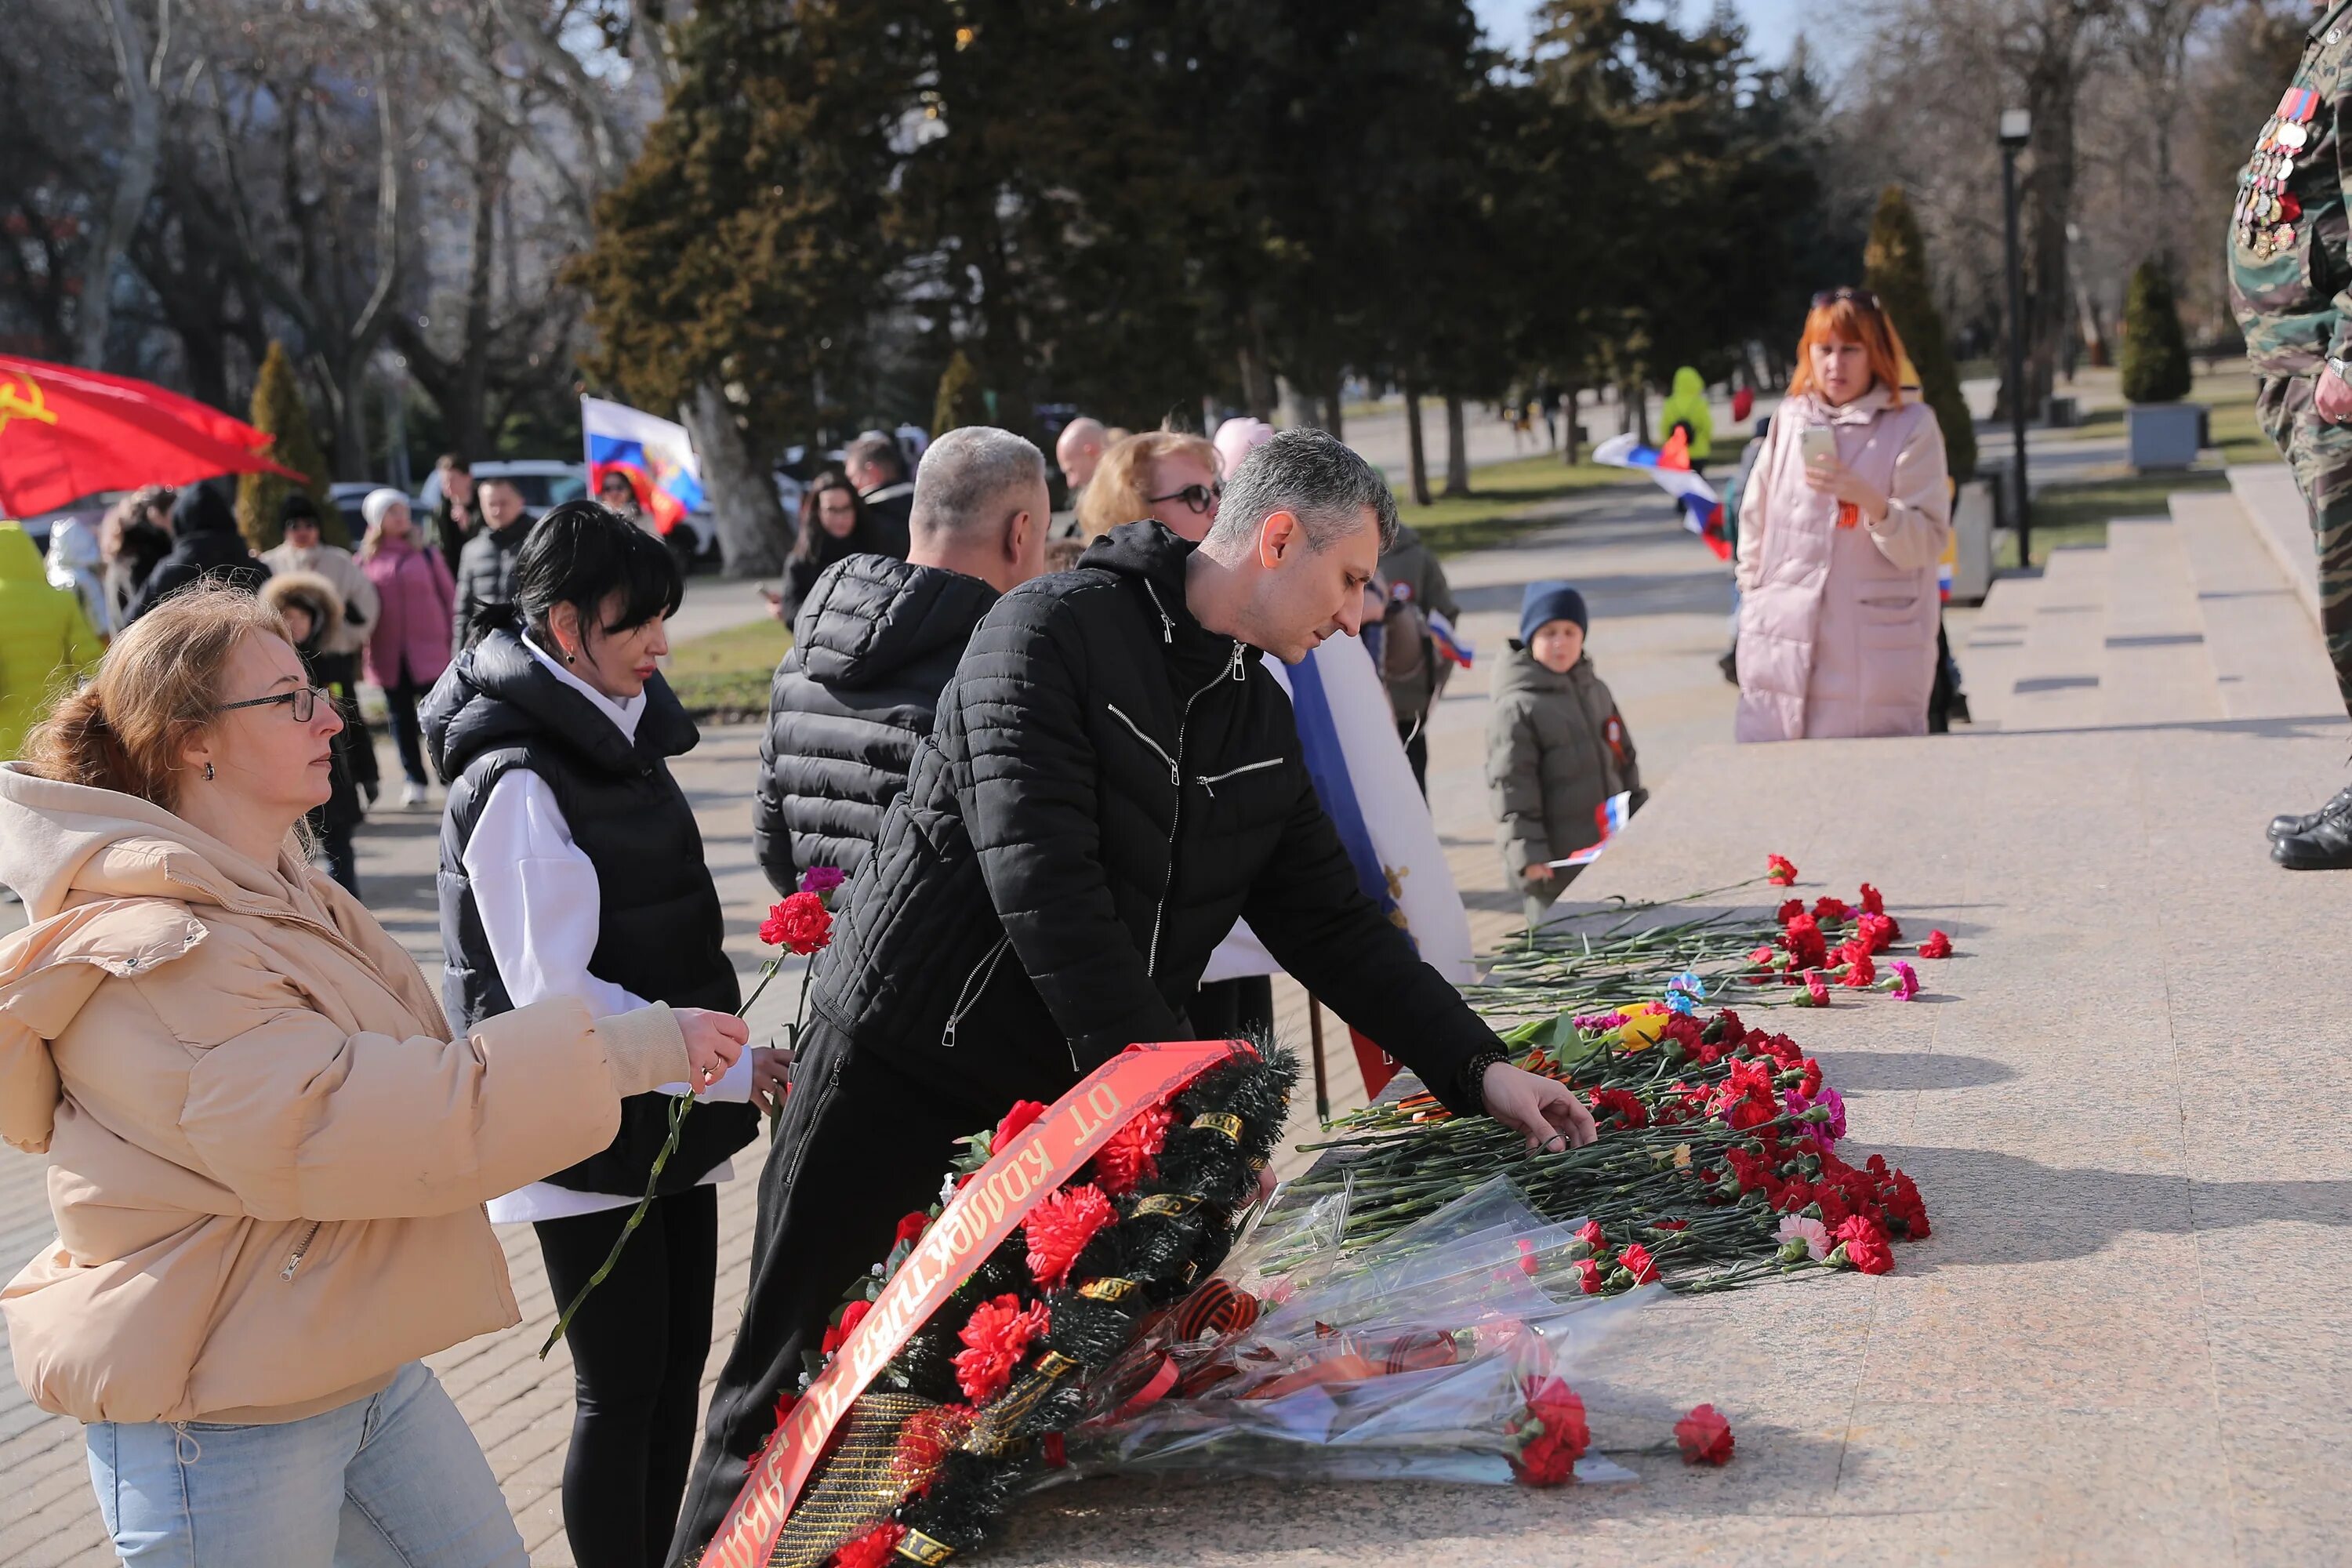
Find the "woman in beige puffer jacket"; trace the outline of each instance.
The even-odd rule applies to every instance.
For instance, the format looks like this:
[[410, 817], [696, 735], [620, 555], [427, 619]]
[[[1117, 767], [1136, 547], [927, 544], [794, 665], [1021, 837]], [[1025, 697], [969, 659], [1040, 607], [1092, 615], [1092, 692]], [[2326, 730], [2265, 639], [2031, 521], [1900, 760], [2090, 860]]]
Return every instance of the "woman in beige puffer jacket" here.
[[0, 879], [25, 897], [30, 925], [0, 942], [0, 1137], [49, 1159], [48, 1189], [59, 1236], [0, 1292], [17, 1376], [40, 1406], [89, 1422], [93, 1470], [110, 1531], [124, 1554], [167, 1541], [169, 1562], [301, 1563], [348, 1555], [352, 1504], [397, 1542], [400, 1521], [497, 1509], [433, 1548], [400, 1545], [410, 1563], [520, 1562], [520, 1547], [488, 1469], [419, 1357], [520, 1320], [483, 1201], [596, 1152], [614, 1136], [622, 1097], [682, 1079], [706, 1082], [740, 1050], [740, 1022], [659, 1006], [598, 1020], [575, 1000], [551, 1001], [486, 1022], [455, 1042], [418, 967], [357, 901], [303, 861], [291, 829], [328, 787], [335, 707], [315, 696], [272, 614], [236, 590], [200, 587], [150, 613], [115, 643], [92, 686], [63, 700], [22, 761], [0, 769]]

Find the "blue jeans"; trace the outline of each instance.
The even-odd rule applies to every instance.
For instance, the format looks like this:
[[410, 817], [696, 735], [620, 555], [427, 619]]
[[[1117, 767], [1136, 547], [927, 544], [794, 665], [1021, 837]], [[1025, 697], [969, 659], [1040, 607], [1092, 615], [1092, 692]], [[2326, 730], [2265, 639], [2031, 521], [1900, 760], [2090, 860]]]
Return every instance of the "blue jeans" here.
[[103, 1521], [122, 1562], [142, 1568], [527, 1568], [526, 1552], [491, 1468], [457, 1408], [427, 1368], [412, 1362], [378, 1394], [302, 1420], [271, 1425], [94, 1423], [86, 1431], [91, 1474]]

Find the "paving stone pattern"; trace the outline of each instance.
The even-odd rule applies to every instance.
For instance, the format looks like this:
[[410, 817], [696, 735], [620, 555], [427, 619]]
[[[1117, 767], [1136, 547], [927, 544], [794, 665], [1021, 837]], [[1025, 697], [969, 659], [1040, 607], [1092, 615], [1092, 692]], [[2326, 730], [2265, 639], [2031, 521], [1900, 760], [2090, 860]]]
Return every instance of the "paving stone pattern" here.
[[[1526, 580], [1569, 575], [1593, 606], [1592, 654], [1623, 705], [1656, 798], [1573, 894], [1656, 896], [1719, 884], [1777, 850], [1801, 864], [1807, 895], [1876, 881], [1909, 928], [1949, 930], [1962, 956], [1925, 967], [1928, 996], [1908, 1006], [1879, 998], [1775, 1018], [1819, 1050], [1850, 1102], [1853, 1139], [1912, 1171], [1935, 1214], [1936, 1237], [1898, 1249], [1899, 1270], [1670, 1303], [1623, 1380], [1626, 1397], [1722, 1405], [1738, 1430], [1738, 1459], [1720, 1473], [1640, 1459], [1641, 1487], [1551, 1492], [1428, 1487], [1076, 1485], [1027, 1503], [996, 1561], [1008, 1563], [2297, 1563], [2332, 1559], [2352, 1520], [2333, 1461], [2352, 1423], [2336, 1282], [2352, 1268], [2352, 1171], [2335, 1110], [2352, 1088], [2336, 1046], [2352, 986], [2317, 949], [2341, 929], [2342, 879], [2280, 873], [2263, 858], [2262, 819], [2322, 799], [2341, 782], [2347, 736], [2311, 625], [2274, 561], [2224, 495], [2116, 531], [2106, 552], [2063, 552], [2042, 576], [2004, 580], [1982, 610], [1949, 618], [1983, 726], [1976, 733], [1916, 741], [1729, 748], [1725, 575], [1645, 497], [1606, 495], [1561, 508], [1559, 524], [1513, 546], [1450, 563], [1471, 637], [1499, 653]], [[508, 1243], [526, 1323], [433, 1358], [504, 1480], [535, 1563], [569, 1563], [556, 1494], [571, 1413], [564, 1355], [533, 1356], [552, 1313], [534, 1245], [520, 1231]], [[0, 1562], [107, 1563], [74, 1425], [45, 1416], [0, 1389]], [[1457, 680], [1433, 722], [1432, 805], [1483, 944], [1514, 926], [1480, 778], [1485, 670]], [[730, 947], [749, 973], [766, 890], [750, 859], [745, 809], [757, 735], [718, 731], [681, 766], [730, 913]], [[372, 901], [423, 963], [436, 964], [429, 816], [390, 812], [362, 838]], [[0, 1160], [0, 1254], [23, 1258], [50, 1236], [36, 1160]], [[753, 1184], [724, 1187], [716, 1367], [741, 1303]], [[1361, 1100], [1339, 1029], [1326, 1013], [1336, 1099]], [[1286, 984], [1277, 993], [1285, 1037], [1305, 1044], [1305, 999]], [[782, 985], [761, 1007], [763, 1028], [789, 1015]]]

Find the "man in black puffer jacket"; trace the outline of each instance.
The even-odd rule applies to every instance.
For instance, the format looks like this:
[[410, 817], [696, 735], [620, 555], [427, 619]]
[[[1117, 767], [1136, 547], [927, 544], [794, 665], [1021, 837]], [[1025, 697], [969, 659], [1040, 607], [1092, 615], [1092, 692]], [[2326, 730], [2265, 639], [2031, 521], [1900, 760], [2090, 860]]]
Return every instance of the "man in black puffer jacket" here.
[[485, 611], [514, 601], [517, 556], [535, 521], [528, 511], [520, 489], [508, 479], [491, 478], [479, 480], [476, 493], [483, 524], [459, 552], [451, 643], [452, 658], [472, 645]]
[[886, 806], [904, 789], [916, 745], [932, 728], [934, 708], [973, 630], [997, 596], [1042, 572], [1051, 506], [1043, 456], [1033, 444], [1008, 431], [971, 426], [940, 436], [924, 454], [914, 492], [908, 559], [859, 553], [836, 562], [817, 578], [794, 623], [794, 646], [775, 672], [753, 815], [753, 845], [761, 868], [777, 891], [789, 894], [812, 866], [857, 874], [876, 840]]
[[1296, 429], [1254, 450], [1229, 481], [1219, 519], [1197, 548], [1154, 521], [1116, 527], [1070, 571], [1005, 594], [976, 630], [873, 853], [819, 962], [793, 1092], [762, 1181], [751, 1289], [739, 1336], [714, 1397], [671, 1561], [691, 1561], [711, 1536], [848, 1280], [887, 1254], [898, 1217], [931, 1202], [958, 1138], [993, 1125], [1017, 1099], [1051, 1101], [1129, 1043], [1189, 1038], [1183, 1011], [1215, 945], [1243, 916], [1285, 969], [1409, 1067], [1454, 1112], [1487, 1112], [1556, 1149], [1592, 1137], [1591, 1119], [1566, 1087], [1509, 1066], [1502, 1045], [1366, 896], [1307, 774], [1288, 700], [1249, 648], [1297, 662], [1328, 636], [1354, 632], [1383, 541], [1396, 527], [1393, 499], [1380, 473], [1328, 434]]

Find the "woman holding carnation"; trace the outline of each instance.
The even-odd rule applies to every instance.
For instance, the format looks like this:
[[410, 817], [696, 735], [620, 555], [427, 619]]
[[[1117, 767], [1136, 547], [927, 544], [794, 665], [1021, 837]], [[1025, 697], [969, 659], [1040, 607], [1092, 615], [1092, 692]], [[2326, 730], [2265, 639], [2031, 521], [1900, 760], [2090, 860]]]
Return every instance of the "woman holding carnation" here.
[[90, 684], [58, 700], [18, 762], [0, 768], [0, 879], [23, 893], [31, 923], [0, 943], [0, 1137], [47, 1158], [58, 1237], [9, 1283], [4, 1308], [18, 1374], [39, 1406], [85, 1421], [91, 1474], [106, 1529], [123, 1558], [219, 1568], [388, 1559], [444, 1568], [523, 1563], [525, 1552], [490, 1468], [422, 1357], [520, 1321], [501, 1248], [482, 1215], [486, 1198], [584, 1157], [610, 1141], [626, 1098], [674, 1079], [709, 1082], [738, 1059], [743, 1027], [726, 1015], [654, 1006], [605, 1011], [563, 996], [477, 1023], [455, 1038], [417, 966], [356, 900], [305, 862], [294, 828], [330, 795], [340, 714], [310, 681], [275, 614], [236, 589], [200, 584], [154, 608], [119, 635]]
[[1742, 495], [1737, 573], [1741, 594], [1738, 658], [1740, 694], [1734, 731], [1738, 742], [1924, 734], [1935, 677], [1940, 604], [1936, 568], [1949, 534], [1950, 494], [1942, 437], [1932, 409], [1901, 393], [1903, 345], [1874, 294], [1842, 288], [1815, 296], [1798, 350], [1798, 369]]
[[[684, 584], [663, 542], [591, 500], [556, 506], [538, 521], [517, 558], [515, 604], [486, 612], [488, 630], [461, 654], [427, 700], [424, 724], [441, 776], [452, 780], [441, 841], [440, 886], [446, 1005], [467, 1023], [556, 996], [576, 997], [600, 1012], [661, 1003], [733, 1012], [741, 998], [694, 816], [667, 762], [697, 743], [698, 733], [656, 670]], [[780, 1092], [784, 1058], [761, 1048], [700, 1094], [717, 1103], [690, 1117], [638, 1231], [570, 1324], [577, 1406], [562, 1491], [567, 1536], [583, 1568], [657, 1564], [675, 1519], [692, 1448], [699, 1380], [709, 1346], [717, 1253], [716, 1183], [732, 1175], [730, 1157], [753, 1138], [758, 1114], [747, 1102]], [[613, 1249], [667, 1139], [670, 1100], [688, 1087], [674, 1081], [629, 1100], [609, 1146], [489, 1204], [492, 1222], [533, 1224], [557, 1301], [570, 1302]]]

